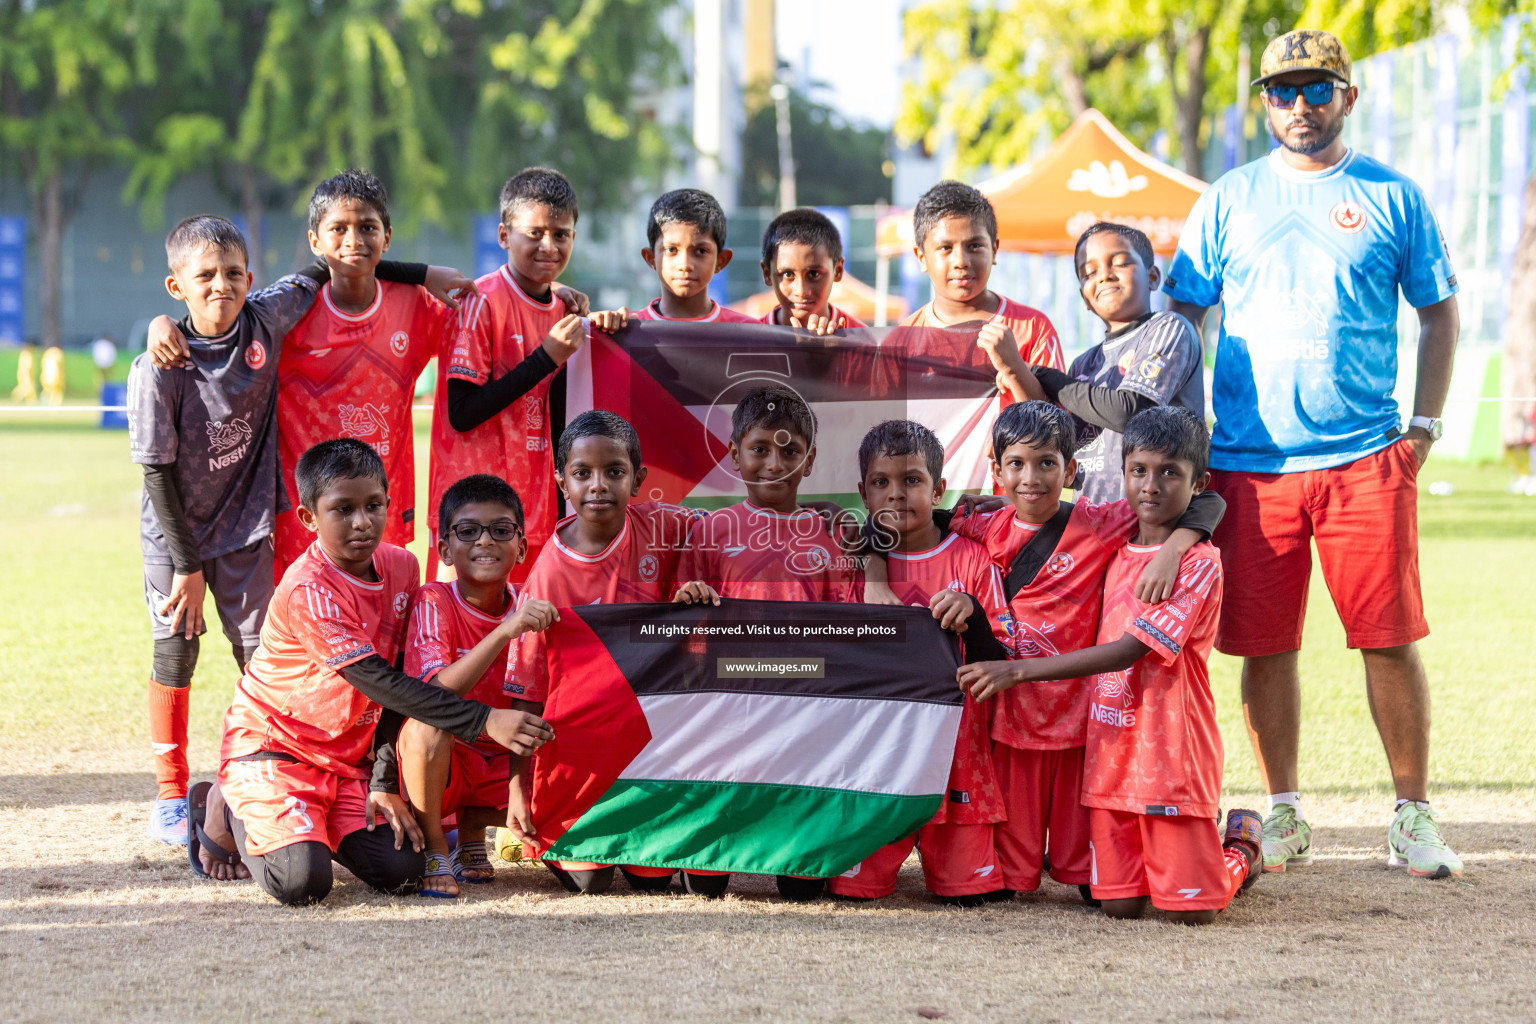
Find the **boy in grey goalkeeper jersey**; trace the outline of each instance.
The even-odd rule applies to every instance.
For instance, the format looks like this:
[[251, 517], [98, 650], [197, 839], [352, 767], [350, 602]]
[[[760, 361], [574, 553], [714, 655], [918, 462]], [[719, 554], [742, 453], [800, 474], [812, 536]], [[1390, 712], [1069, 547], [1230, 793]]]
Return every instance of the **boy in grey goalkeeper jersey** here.
[[1151, 311], [1151, 294], [1161, 281], [1148, 236], [1134, 228], [1101, 221], [1084, 232], [1077, 242], [1075, 260], [1082, 295], [1090, 310], [1106, 324], [1106, 338], [1076, 358], [1065, 373], [1044, 367], [1034, 367], [1034, 376], [1043, 394], [1029, 396], [1050, 400], [1072, 414], [1077, 428], [1079, 474], [1074, 487], [1078, 495], [1098, 504], [1125, 498], [1120, 438], [1127, 422], [1144, 409], [1159, 405], [1181, 406], [1205, 418], [1204, 384], [1200, 336], [1189, 321], [1175, 313]]
[[[146, 472], [140, 526], [145, 595], [155, 649], [149, 689], [149, 719], [159, 792], [146, 832], [169, 843], [186, 843], [187, 741], [188, 689], [197, 659], [205, 589], [212, 589], [220, 619], [241, 670], [254, 651], [274, 584], [271, 533], [280, 502], [287, 508], [277, 469], [276, 402], [279, 346], [285, 333], [305, 315], [328, 276], [322, 264], [286, 277], [247, 298], [250, 285], [246, 241], [232, 222], [204, 215], [183, 221], [167, 236], [168, 292], [187, 305], [188, 314], [177, 326], [188, 342], [184, 366], [158, 370], [147, 353], [134, 359], [128, 389], [131, 458]], [[425, 282], [427, 267], [418, 264], [380, 264], [380, 278]], [[165, 335], [170, 322], [161, 318], [151, 333]]]

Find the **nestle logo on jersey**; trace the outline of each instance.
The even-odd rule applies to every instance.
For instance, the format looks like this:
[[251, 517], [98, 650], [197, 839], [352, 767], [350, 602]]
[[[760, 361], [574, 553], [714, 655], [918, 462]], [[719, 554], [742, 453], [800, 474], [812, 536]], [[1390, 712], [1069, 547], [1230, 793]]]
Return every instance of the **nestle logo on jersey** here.
[[1136, 721], [1136, 712], [1129, 710], [1124, 710], [1095, 703], [1090, 705], [1089, 714], [1089, 720], [1114, 727], [1129, 728], [1134, 726]]

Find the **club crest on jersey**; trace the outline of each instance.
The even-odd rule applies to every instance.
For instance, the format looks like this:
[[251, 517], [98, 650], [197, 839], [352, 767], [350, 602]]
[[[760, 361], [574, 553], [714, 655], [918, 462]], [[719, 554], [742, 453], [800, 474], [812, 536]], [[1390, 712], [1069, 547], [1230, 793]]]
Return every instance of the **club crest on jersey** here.
[[403, 331], [397, 331], [390, 337], [390, 346], [393, 352], [398, 356], [404, 356], [409, 348], [409, 337], [407, 332]]
[[226, 423], [219, 421], [210, 421], [205, 425], [210, 449], [217, 454], [242, 445], [249, 441], [253, 433], [245, 418], [236, 418]]
[[394, 595], [393, 603], [394, 609], [397, 614], [404, 613], [408, 604], [409, 599], [407, 594], [403, 592], [399, 592]]
[[1118, 369], [1122, 375], [1128, 372], [1134, 360], [1134, 351], [1128, 351], [1122, 355], [1117, 364]]
[[1075, 565], [1075, 558], [1069, 552], [1057, 552], [1047, 562], [1045, 568], [1048, 573], [1053, 576], [1059, 576], [1071, 571]]
[[351, 404], [338, 405], [338, 413], [342, 437], [352, 437], [365, 439], [380, 433], [387, 438], [388, 428], [386, 416], [389, 411], [389, 405], [379, 406], [370, 401], [360, 408]]
[[650, 582], [656, 580], [659, 570], [659, 562], [655, 555], [647, 554], [640, 559], [638, 566], [638, 574], [643, 581]]
[[247, 348], [244, 354], [244, 361], [251, 370], [258, 370], [264, 366], [267, 360], [266, 350], [260, 341], [253, 340]]
[[960, 593], [964, 593], [964, 586], [958, 579], [954, 579], [947, 585], [947, 589], [954, 592]]
[[1146, 380], [1155, 380], [1160, 374], [1166, 365], [1166, 360], [1163, 356], [1154, 354], [1150, 356], [1141, 363], [1138, 369], [1140, 376]]
[[1363, 230], [1367, 223], [1367, 216], [1365, 210], [1359, 205], [1347, 199], [1334, 205], [1330, 210], [1328, 215], [1330, 224], [1339, 231], [1346, 234], [1355, 234]]

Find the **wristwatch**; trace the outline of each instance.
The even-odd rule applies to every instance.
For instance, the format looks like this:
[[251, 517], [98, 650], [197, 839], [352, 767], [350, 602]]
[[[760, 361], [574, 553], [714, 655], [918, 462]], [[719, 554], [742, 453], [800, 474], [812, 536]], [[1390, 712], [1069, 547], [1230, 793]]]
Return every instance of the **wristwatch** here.
[[1432, 442], [1436, 442], [1441, 439], [1443, 432], [1443, 420], [1437, 417], [1419, 416], [1412, 416], [1408, 422], [1408, 427], [1419, 427], [1427, 432]]

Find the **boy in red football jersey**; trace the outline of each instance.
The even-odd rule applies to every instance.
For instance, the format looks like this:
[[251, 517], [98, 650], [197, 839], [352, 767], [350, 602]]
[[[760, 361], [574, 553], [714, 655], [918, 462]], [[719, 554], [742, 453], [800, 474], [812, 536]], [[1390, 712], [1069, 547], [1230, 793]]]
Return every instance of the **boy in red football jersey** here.
[[[562, 432], [554, 459], [559, 486], [574, 513], [560, 521], [524, 584], [524, 600], [544, 600], [559, 608], [590, 604], [653, 603], [671, 599], [715, 601], [718, 596], [706, 585], [691, 581], [678, 588], [678, 561], [692, 523], [702, 512], [655, 501], [635, 502], [646, 476], [636, 430], [615, 413], [593, 409], [578, 416]], [[544, 862], [570, 892], [601, 893], [611, 885], [615, 866], [581, 862]], [[528, 634], [518, 649], [516, 679], [530, 694], [547, 694], [547, 654], [541, 634]], [[622, 870], [632, 887], [641, 891], [665, 891], [675, 871], [626, 865]], [[535, 853], [539, 843], [526, 814], [508, 813], [508, 830]], [[510, 808], [527, 807], [521, 777], [514, 773]]]
[[784, 212], [771, 221], [763, 235], [761, 267], [764, 283], [774, 290], [778, 304], [760, 319], [763, 323], [804, 328], [822, 336], [843, 328], [867, 326], [858, 319], [832, 305], [830, 298], [834, 285], [843, 278], [844, 264], [841, 236], [831, 220], [815, 209], [799, 208]]
[[[524, 756], [553, 735], [540, 717], [509, 709], [495, 710], [424, 683], [393, 667], [404, 638], [407, 606], [420, 578], [415, 558], [404, 549], [381, 543], [390, 501], [383, 462], [373, 448], [355, 439], [336, 439], [305, 452], [296, 468], [301, 506], [298, 519], [314, 540], [285, 574], [273, 598], [258, 646], [226, 714], [218, 784], [201, 783], [189, 792], [189, 858], [196, 872], [225, 880], [248, 873], [271, 895], [289, 906], [321, 901], [331, 889], [333, 857], [369, 885], [384, 892], [411, 891], [422, 879], [421, 835], [398, 795], [368, 792], [370, 753], [382, 707], [418, 719], [470, 742], [485, 736]], [[394, 837], [372, 829], [378, 811], [390, 821]]]
[[[511, 708], [537, 715], [542, 712], [542, 694], [529, 691], [509, 670], [509, 650], [524, 633], [541, 631], [559, 618], [553, 604], [524, 600], [508, 578], [527, 553], [522, 505], [517, 492], [499, 477], [480, 473], [455, 482], [441, 498], [436, 555], [455, 570], [454, 580], [422, 585], [413, 598], [405, 649], [406, 673], [493, 708]], [[401, 726], [397, 747], [401, 777], [412, 810], [423, 833], [426, 858], [422, 895], [452, 898], [459, 893], [458, 880], [476, 884], [490, 882], [495, 874], [485, 850], [485, 828], [505, 822], [511, 776], [525, 772], [526, 760], [487, 740], [468, 742], [421, 721], [411, 720]], [[459, 847], [450, 854], [442, 822], [446, 815], [457, 815]]]
[[[934, 521], [934, 508], [944, 495], [943, 447], [931, 430], [913, 422], [890, 420], [875, 426], [864, 438], [859, 448], [860, 490], [876, 535], [888, 539], [889, 584], [903, 604], [928, 606], [940, 624], [967, 639], [988, 641], [1006, 613], [1000, 574], [982, 545], [945, 530]], [[1011, 898], [995, 856], [994, 825], [1003, 815], [1003, 804], [991, 757], [987, 708], [966, 697], [945, 801], [936, 816], [917, 833], [884, 847], [829, 884], [834, 895], [849, 899], [877, 899], [892, 894], [902, 863], [917, 844], [927, 888], [946, 903], [969, 906]]]
[[[1008, 503], [993, 511], [978, 511], [991, 505], [962, 504], [954, 513], [936, 513], [941, 524], [983, 545], [1003, 575], [1008, 610], [997, 632], [1010, 657], [1041, 657], [1092, 646], [1098, 621], [1105, 571], [1113, 554], [1131, 537], [1136, 515], [1125, 500], [1099, 505], [1083, 500], [1063, 504], [1059, 495], [1073, 478], [1075, 435], [1070, 414], [1046, 402], [1012, 404], [1000, 414], [992, 430], [993, 470]], [[1026, 892], [1037, 890], [1047, 859], [1053, 879], [1077, 887], [1087, 901], [1090, 870], [1086, 811], [1080, 802], [1089, 681], [1080, 677], [1010, 691], [993, 704], [990, 715], [993, 758], [1005, 806], [1005, 818], [996, 827], [996, 844], [1004, 888]], [[1171, 593], [1182, 553], [1205, 538], [1220, 520], [1224, 505], [1215, 494], [1202, 494], [1181, 520], [1163, 551], [1147, 567], [1138, 585], [1146, 601], [1162, 600]], [[881, 603], [898, 600], [876, 583], [866, 581], [866, 600]], [[882, 579], [887, 568], [879, 558], [869, 560], [868, 580]]]
[[702, 190], [687, 188], [665, 193], [656, 200], [649, 213], [647, 227], [647, 246], [641, 250], [642, 259], [659, 277], [663, 290], [659, 297], [633, 314], [624, 308], [592, 314], [593, 326], [611, 335], [632, 319], [702, 322], [758, 322], [753, 318], [720, 305], [707, 292], [711, 279], [727, 267], [733, 255], [727, 244], [727, 224], [723, 209], [715, 198]]
[[[985, 321], [976, 340], [977, 350], [936, 353], [960, 364], [990, 365], [997, 372], [999, 388], [1018, 402], [1028, 398], [1022, 379], [1031, 366], [1047, 366], [1061, 371], [1065, 364], [1057, 335], [1046, 314], [990, 291], [987, 286], [999, 246], [996, 214], [989, 200], [979, 191], [958, 181], [941, 181], [921, 196], [914, 210], [914, 252], [930, 278], [935, 298], [901, 322], [905, 326], [943, 328], [974, 321]], [[939, 343], [937, 334], [921, 346], [926, 351]]]
[[[749, 389], [733, 410], [729, 457], [747, 492], [747, 501], [714, 512], [694, 525], [679, 569], [681, 579], [701, 580], [726, 598], [783, 601], [851, 601], [855, 579], [853, 563], [842, 552], [821, 512], [800, 505], [798, 488], [812, 470], [816, 455], [816, 420], [801, 396], [785, 386], [769, 385]], [[779, 891], [785, 899], [800, 901], [814, 899], [823, 889], [823, 880], [778, 876]], [[713, 895], [727, 886], [729, 874], [684, 872], [685, 887]]]
[[1253, 810], [1231, 810], [1224, 835], [1217, 830], [1223, 754], [1206, 667], [1219, 615], [1222, 586], [1219, 553], [1206, 541], [1193, 546], [1181, 559], [1176, 587], [1167, 599], [1151, 603], [1136, 596], [1138, 576], [1170, 538], [1193, 497], [1205, 488], [1210, 436], [1200, 418], [1178, 407], [1156, 407], [1134, 416], [1125, 429], [1123, 461], [1127, 495], [1137, 518], [1137, 536], [1115, 553], [1107, 572], [1096, 646], [1065, 654], [965, 665], [957, 672], [959, 683], [981, 701], [1022, 684], [1051, 679], [1092, 677], [1081, 797], [1089, 815], [1091, 892], [1111, 918], [1139, 918], [1148, 901], [1180, 923], [1206, 924], [1261, 873], [1262, 821]]
[[[507, 253], [507, 263], [476, 281], [478, 293], [464, 300], [440, 362], [434, 405], [428, 518], [434, 551], [438, 546], [438, 505], [445, 490], [456, 481], [476, 472], [491, 472], [508, 480], [523, 500], [528, 559], [513, 568], [513, 581], [522, 581], [549, 536], [557, 517], [550, 415], [550, 387], [556, 373], [581, 346], [587, 336], [580, 293], [571, 293], [578, 312], [570, 312], [555, 282], [571, 259], [578, 213], [577, 194], [563, 174], [545, 167], [530, 167], [508, 179], [501, 192], [498, 240]], [[436, 578], [436, 559], [429, 568], [429, 578]]]

